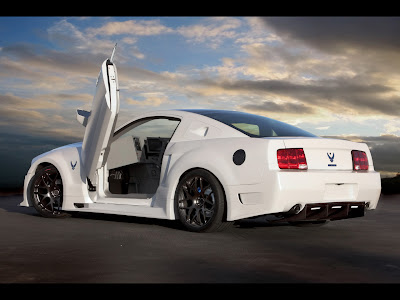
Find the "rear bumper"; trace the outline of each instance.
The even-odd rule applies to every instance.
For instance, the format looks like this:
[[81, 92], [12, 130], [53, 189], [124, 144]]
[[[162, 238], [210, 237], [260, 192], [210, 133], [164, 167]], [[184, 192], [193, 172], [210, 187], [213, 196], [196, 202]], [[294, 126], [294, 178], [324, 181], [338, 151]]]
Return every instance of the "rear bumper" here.
[[[288, 213], [294, 206], [298, 205], [298, 212], [304, 213], [296, 218], [303, 219], [311, 219], [311, 210], [314, 214], [318, 210], [321, 214], [320, 218], [327, 219], [333, 219], [333, 214], [338, 214], [334, 217], [346, 218], [364, 215], [364, 210], [375, 209], [379, 200], [381, 189], [381, 181], [379, 172], [374, 171], [362, 172], [344, 171], [338, 172], [318, 171], [314, 170], [300, 171], [291, 170], [287, 171], [278, 171], [264, 173], [261, 184], [229, 186], [227, 195], [229, 199], [227, 219], [233, 220], [270, 214]], [[336, 207], [341, 204], [344, 208], [339, 211]], [[315, 209], [316, 205], [321, 205], [320, 209]], [[350, 207], [358, 205], [357, 209]]]

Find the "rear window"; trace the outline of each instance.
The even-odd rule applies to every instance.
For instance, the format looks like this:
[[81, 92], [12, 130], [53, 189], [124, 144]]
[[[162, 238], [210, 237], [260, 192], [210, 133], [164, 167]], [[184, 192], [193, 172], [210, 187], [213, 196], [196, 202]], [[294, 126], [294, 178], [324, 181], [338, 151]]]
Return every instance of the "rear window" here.
[[187, 111], [197, 113], [211, 118], [221, 122], [251, 137], [295, 137], [317, 137], [317, 136], [299, 128], [280, 121], [257, 115], [235, 111], [211, 110], [185, 110]]

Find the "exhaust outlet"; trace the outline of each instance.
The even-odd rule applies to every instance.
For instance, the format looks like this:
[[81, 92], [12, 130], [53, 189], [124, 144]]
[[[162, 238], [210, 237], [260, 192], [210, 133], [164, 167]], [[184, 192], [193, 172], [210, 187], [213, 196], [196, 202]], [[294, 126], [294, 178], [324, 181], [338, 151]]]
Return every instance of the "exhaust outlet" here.
[[297, 204], [293, 206], [287, 213], [289, 215], [294, 215], [298, 214], [301, 210], [301, 205], [299, 204]]

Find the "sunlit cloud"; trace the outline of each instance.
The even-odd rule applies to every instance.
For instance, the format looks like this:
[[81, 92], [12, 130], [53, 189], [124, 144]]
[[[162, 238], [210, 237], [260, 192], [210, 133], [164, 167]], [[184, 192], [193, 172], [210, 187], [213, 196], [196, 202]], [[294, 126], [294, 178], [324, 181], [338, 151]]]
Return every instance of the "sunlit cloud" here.
[[98, 28], [88, 28], [87, 31], [90, 35], [107, 35], [105, 36], [126, 34], [137, 36], [147, 36], [164, 34], [173, 32], [173, 30], [164, 25], [160, 24], [160, 20], [129, 20], [120, 22], [116, 21], [110, 22]]
[[188, 39], [189, 42], [198, 43], [203, 43], [207, 41], [207, 45], [212, 48], [217, 48], [221, 44], [223, 39], [232, 39], [238, 36], [236, 29], [242, 25], [242, 20], [235, 18], [216, 17], [212, 18], [209, 18], [208, 21], [201, 24], [192, 25], [188, 26], [181, 26], [177, 28], [177, 32], [183, 36]]
[[140, 96], [145, 99], [141, 100], [135, 100], [130, 98], [126, 99], [126, 103], [137, 106], [145, 106], [158, 107], [163, 104], [171, 104], [176, 103], [173, 101], [168, 99], [168, 97], [160, 93], [154, 93], [148, 92], [150, 93], [141, 93]]

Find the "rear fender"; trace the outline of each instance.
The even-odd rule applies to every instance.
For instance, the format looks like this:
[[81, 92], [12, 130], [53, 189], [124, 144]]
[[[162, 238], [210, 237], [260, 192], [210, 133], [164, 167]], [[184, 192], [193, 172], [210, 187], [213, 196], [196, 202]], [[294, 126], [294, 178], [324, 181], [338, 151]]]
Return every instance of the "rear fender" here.
[[[210, 140], [206, 142], [202, 141], [179, 142], [171, 146], [166, 153], [163, 164], [166, 168], [164, 175], [161, 179], [161, 187], [168, 189], [166, 197], [167, 201], [166, 207], [167, 213], [170, 219], [175, 219], [174, 206], [174, 199], [176, 188], [182, 175], [189, 170], [199, 168], [204, 169], [212, 173], [220, 182], [225, 192], [227, 199], [227, 211], [231, 207], [229, 203], [234, 200], [229, 198], [229, 192], [230, 186], [256, 184], [260, 182], [263, 174], [267, 167], [267, 147], [268, 143], [264, 140], [256, 139], [251, 139], [247, 138], [221, 139]], [[238, 150], [243, 150], [245, 153], [245, 160], [240, 164], [236, 164], [233, 160], [234, 153]]]

